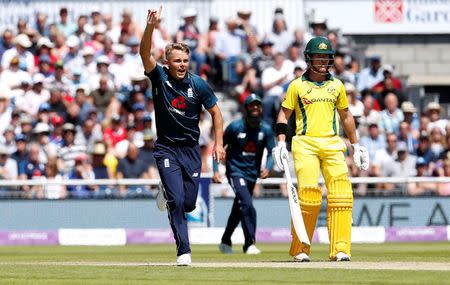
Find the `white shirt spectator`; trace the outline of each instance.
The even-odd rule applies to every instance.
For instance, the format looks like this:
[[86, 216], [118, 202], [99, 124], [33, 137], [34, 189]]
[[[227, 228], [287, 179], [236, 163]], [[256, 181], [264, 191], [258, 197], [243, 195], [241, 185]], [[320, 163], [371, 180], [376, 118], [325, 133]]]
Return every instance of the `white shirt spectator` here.
[[9, 66], [12, 59], [16, 56], [19, 58], [19, 62], [20, 62], [19, 66], [21, 67], [24, 66], [28, 72], [32, 72], [34, 68], [34, 58], [32, 53], [26, 50], [23, 54], [19, 54], [16, 48], [12, 48], [6, 51], [5, 51], [2, 57], [1, 63], [1, 67], [6, 70]]
[[283, 88], [283, 84], [288, 82], [293, 79], [293, 71], [294, 67], [292, 62], [285, 60], [282, 65], [280, 69], [276, 69], [276, 68], [272, 66], [264, 70], [261, 78], [261, 82], [263, 86], [282, 78], [286, 78], [285, 79], [282, 84], [278, 84], [272, 87], [265, 92], [264, 96], [281, 96], [284, 90]]
[[5, 69], [0, 75], [0, 85], [5, 85], [12, 89], [12, 88], [16, 88], [21, 85], [21, 83], [25, 81], [27, 82], [31, 82], [31, 77], [29, 73], [19, 69], [20, 70], [14, 71], [10, 69]]
[[17, 98], [16, 102], [16, 106], [27, 113], [32, 116], [36, 116], [38, 112], [39, 108], [39, 107], [42, 103], [47, 102], [50, 98], [50, 92], [46, 89], [42, 89], [41, 93], [37, 93], [33, 90], [31, 90], [25, 93], [24, 96]]

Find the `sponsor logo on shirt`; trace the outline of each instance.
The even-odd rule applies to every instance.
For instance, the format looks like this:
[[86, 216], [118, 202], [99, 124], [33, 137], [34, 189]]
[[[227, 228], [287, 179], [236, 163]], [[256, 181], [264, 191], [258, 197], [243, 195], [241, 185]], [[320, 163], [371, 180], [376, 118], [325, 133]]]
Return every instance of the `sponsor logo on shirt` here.
[[182, 110], [186, 109], [187, 105], [184, 97], [182, 96], [178, 96], [171, 101], [171, 106], [170, 111], [177, 113], [181, 115], [183, 115], [186, 113]]
[[193, 92], [192, 88], [188, 88], [187, 93], [188, 98], [192, 98], [193, 96]]
[[242, 154], [245, 156], [255, 156], [256, 154], [256, 149], [257, 151], [256, 145], [254, 141], [248, 141], [244, 147]]

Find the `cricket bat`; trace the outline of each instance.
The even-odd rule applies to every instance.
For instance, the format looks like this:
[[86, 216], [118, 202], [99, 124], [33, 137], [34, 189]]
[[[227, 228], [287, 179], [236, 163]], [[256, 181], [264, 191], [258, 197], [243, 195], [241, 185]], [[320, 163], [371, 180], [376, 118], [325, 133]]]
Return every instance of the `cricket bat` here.
[[298, 237], [301, 242], [305, 244], [310, 245], [310, 241], [306, 231], [301, 211], [297, 189], [293, 184], [291, 176], [287, 159], [283, 157], [282, 161], [285, 173], [287, 184], [287, 188], [288, 194], [289, 204], [291, 215], [293, 226]]

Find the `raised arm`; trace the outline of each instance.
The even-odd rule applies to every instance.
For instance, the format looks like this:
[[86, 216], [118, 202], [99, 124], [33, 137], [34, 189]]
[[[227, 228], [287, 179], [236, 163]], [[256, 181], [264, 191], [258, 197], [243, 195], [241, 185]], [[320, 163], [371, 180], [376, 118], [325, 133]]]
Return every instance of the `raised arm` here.
[[152, 41], [152, 37], [153, 31], [161, 16], [162, 10], [162, 6], [160, 6], [159, 11], [155, 10], [148, 10], [147, 20], [147, 24], [143, 35], [141, 40], [140, 47], [140, 54], [143, 64], [146, 73], [151, 72], [156, 66], [156, 61], [151, 53]]

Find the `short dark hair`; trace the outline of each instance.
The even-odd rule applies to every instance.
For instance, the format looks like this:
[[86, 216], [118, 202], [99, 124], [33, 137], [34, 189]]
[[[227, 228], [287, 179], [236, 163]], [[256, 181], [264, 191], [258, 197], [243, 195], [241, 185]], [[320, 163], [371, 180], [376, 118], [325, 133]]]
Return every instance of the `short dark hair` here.
[[167, 61], [170, 55], [173, 50], [178, 50], [187, 53], [189, 56], [190, 52], [190, 49], [188, 45], [184, 43], [171, 43], [173, 44], [168, 44], [165, 49], [165, 57]]

